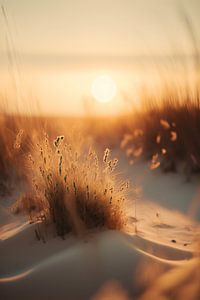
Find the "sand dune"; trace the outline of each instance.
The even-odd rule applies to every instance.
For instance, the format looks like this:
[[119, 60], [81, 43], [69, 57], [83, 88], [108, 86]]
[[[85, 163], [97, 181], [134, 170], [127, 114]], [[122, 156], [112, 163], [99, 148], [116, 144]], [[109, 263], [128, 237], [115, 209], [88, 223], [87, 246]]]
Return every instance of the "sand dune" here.
[[144, 292], [149, 282], [144, 275], [142, 277], [140, 271], [144, 265], [152, 267], [155, 272], [151, 277], [153, 278], [169, 270], [187, 263], [188, 260], [191, 260], [193, 255], [191, 250], [179, 249], [172, 244], [166, 245], [157, 239], [157, 241], [149, 239], [147, 233], [145, 238], [138, 233], [136, 236], [134, 233], [120, 233], [113, 231], [108, 231], [96, 233], [92, 232], [88, 235], [79, 239], [69, 236], [64, 241], [57, 237], [53, 237], [51, 234], [47, 235], [47, 239], [46, 243], [40, 242], [36, 239], [34, 232], [34, 225], [30, 225], [24, 222], [19, 217], [19, 223], [12, 223], [9, 214], [4, 209], [4, 221], [7, 217], [11, 223], [1, 227], [0, 236], [1, 241], [0, 246], [1, 268], [0, 275], [0, 293], [1, 299], [45, 299], [95, 299], [95, 295], [111, 282], [115, 282], [130, 298], [137, 297]]
[[[190, 200], [198, 186], [195, 182], [189, 185], [188, 189], [183, 185], [185, 190], [178, 189], [181, 183], [177, 176], [169, 177], [158, 175], [160, 184], [165, 181], [165, 191], [164, 185], [156, 191], [157, 186], [152, 186], [151, 194], [147, 194], [148, 188], [145, 184], [155, 182], [156, 173], [153, 174], [140, 165], [136, 167], [137, 175], [141, 174], [140, 181], [143, 191], [136, 203], [136, 212], [134, 202], [130, 201], [127, 211], [129, 218], [129, 223], [125, 232], [108, 231], [92, 232], [78, 238], [71, 235], [66, 236], [65, 241], [58, 237], [50, 230], [46, 230], [45, 237], [46, 243], [37, 240], [35, 233], [35, 225], [28, 223], [24, 216], [11, 214], [8, 208], [12, 201], [1, 200], [0, 215], [0, 299], [16, 300], [31, 299], [43, 300], [50, 299], [78, 299], [82, 300], [87, 299], [97, 300], [114, 299], [148, 299], [149, 294], [151, 299], [160, 299], [161, 295], [172, 288], [170, 285], [166, 286], [166, 282], [170, 282], [170, 275], [181, 286], [189, 282], [191, 273], [195, 274], [198, 263], [196, 256], [196, 241], [200, 235], [200, 227], [198, 222], [193, 220], [185, 214], [187, 204], [186, 200]], [[168, 189], [172, 197], [178, 197], [179, 207], [167, 206], [169, 196]], [[156, 201], [151, 201], [153, 193], [157, 195]], [[131, 178], [134, 179], [135, 174], [129, 169]], [[185, 200], [181, 203], [183, 193]], [[185, 277], [183, 281], [182, 273]]]
[[[40, 243], [34, 239], [32, 234], [32, 245], [29, 244], [29, 250], [23, 247], [27, 241], [27, 233], [25, 229], [16, 240], [16, 236], [12, 238], [13, 245], [5, 241], [2, 242], [0, 254], [4, 257], [3, 267], [4, 271], [0, 278], [1, 292], [2, 299], [17, 299], [27, 299], [27, 294], [29, 299], [90, 299], [95, 293], [100, 288], [107, 282], [114, 280], [120, 283], [131, 296], [136, 295], [141, 292], [142, 288], [135, 279], [139, 270], [140, 263], [160, 265], [166, 270], [183, 263], [183, 259], [189, 259], [188, 253], [175, 249], [169, 251], [169, 258], [173, 257], [173, 260], [154, 255], [166, 251], [166, 248], [162, 249], [162, 246], [151, 243], [144, 246], [144, 241], [139, 238], [131, 238], [116, 232], [105, 232], [89, 237], [88, 240], [74, 241], [74, 244], [69, 245], [69, 240], [64, 241], [56, 239], [50, 240], [45, 244]], [[154, 254], [150, 254], [147, 248], [154, 248]], [[61, 247], [58, 251], [58, 245]], [[2, 247], [4, 250], [2, 254]]]

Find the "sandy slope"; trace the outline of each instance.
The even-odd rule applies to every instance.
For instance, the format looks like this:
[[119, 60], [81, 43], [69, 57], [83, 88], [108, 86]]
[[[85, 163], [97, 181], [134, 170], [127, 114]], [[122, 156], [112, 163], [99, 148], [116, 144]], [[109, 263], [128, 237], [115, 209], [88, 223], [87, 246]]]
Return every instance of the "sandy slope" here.
[[137, 236], [132, 236], [120, 233], [109, 231], [96, 234], [92, 234], [86, 238], [78, 241], [71, 237], [68, 238], [64, 241], [58, 238], [49, 238], [46, 244], [39, 243], [34, 236], [33, 230], [32, 226], [26, 226], [21, 231], [0, 242], [0, 257], [4, 257], [1, 263], [0, 294], [3, 299], [27, 299], [27, 294], [29, 299], [90, 299], [108, 282], [115, 280], [128, 292], [129, 296], [134, 296], [140, 293], [144, 289], [146, 282], [142, 280], [138, 280], [138, 274], [140, 270], [140, 265], [145, 264], [156, 268], [160, 267], [160, 272], [174, 267], [191, 258], [191, 253], [182, 250], [174, 249], [151, 242], [149, 242]]
[[[152, 171], [149, 168], [148, 163], [138, 162], [131, 166], [129, 165], [127, 160], [120, 152], [116, 152], [116, 156], [120, 157], [120, 168], [121, 172], [125, 177], [130, 179], [132, 184], [133, 189], [139, 189], [139, 193], [137, 192], [136, 209], [133, 213], [132, 201], [130, 204], [131, 209], [128, 208], [129, 215], [137, 219], [137, 228], [141, 235], [148, 239], [152, 239], [168, 245], [173, 240], [175, 240], [173, 247], [192, 249], [196, 239], [200, 239], [200, 178], [197, 176], [192, 178], [190, 182], [187, 182], [183, 174], [179, 173], [169, 173], [163, 174], [160, 169]], [[131, 192], [129, 198], [134, 199], [135, 192]]]
[[[200, 232], [198, 223], [186, 215], [189, 205], [189, 201], [199, 188], [196, 181], [187, 185], [180, 181], [177, 175], [169, 176], [159, 176], [148, 171], [144, 166], [138, 165], [135, 169], [129, 168], [129, 176], [136, 179], [142, 186], [142, 191], [135, 210], [134, 202], [130, 201], [128, 212], [130, 221], [126, 233], [119, 233], [112, 231], [93, 233], [79, 239], [69, 236], [64, 241], [47, 233], [46, 243], [37, 241], [34, 232], [34, 225], [29, 225], [23, 217], [10, 215], [5, 201], [1, 201], [0, 212], [0, 299], [35, 299], [39, 300], [54, 299], [92, 299], [96, 300], [103, 299], [131, 299], [143, 295], [144, 299], [148, 298], [144, 292], [151, 287], [152, 299], [159, 299], [163, 287], [162, 282], [164, 276], [174, 276], [177, 272], [189, 274], [196, 266], [196, 260], [192, 258], [195, 253], [195, 241], [198, 237]], [[178, 201], [169, 204], [170, 196]], [[150, 182], [153, 190], [148, 190], [149, 182]], [[159, 281], [160, 290], [156, 289]], [[155, 201], [150, 200], [155, 196]], [[177, 274], [176, 278], [182, 277]]]
[[[157, 239], [157, 242], [148, 240], [148, 233], [144, 239], [139, 232], [136, 236], [129, 233], [125, 234], [109, 231], [96, 234], [92, 233], [88, 236], [78, 240], [70, 236], [64, 241], [57, 237], [47, 236], [47, 243], [38, 242], [34, 234], [34, 226], [25, 223], [21, 218], [16, 223], [16, 219], [6, 213], [10, 223], [1, 227], [0, 236], [1, 240], [0, 247], [1, 268], [0, 273], [0, 297], [3, 299], [28, 299], [41, 299], [95, 299], [105, 286], [111, 288], [114, 280], [114, 290], [120, 288], [121, 297], [118, 299], [123, 299], [124, 293], [130, 299], [141, 294], [150, 283], [150, 281], [156, 278], [168, 270], [184, 264], [192, 258], [192, 250], [188, 251], [184, 249], [177, 249], [172, 245], [165, 245]], [[147, 271], [146, 266], [153, 268], [154, 272], [144, 276]]]
[[134, 186], [141, 187], [141, 199], [145, 199], [150, 200], [160, 205], [171, 210], [175, 210], [182, 213], [186, 214], [199, 221], [200, 221], [200, 203], [199, 199], [200, 191], [200, 179], [199, 175], [192, 177], [190, 181], [187, 181], [185, 176], [180, 169], [179, 173], [163, 173], [159, 168], [155, 170], [150, 170], [148, 162], [137, 161], [131, 167], [128, 161], [124, 154], [120, 150], [116, 150], [114, 154], [120, 158], [119, 163], [119, 167], [121, 172], [125, 177], [130, 179]]

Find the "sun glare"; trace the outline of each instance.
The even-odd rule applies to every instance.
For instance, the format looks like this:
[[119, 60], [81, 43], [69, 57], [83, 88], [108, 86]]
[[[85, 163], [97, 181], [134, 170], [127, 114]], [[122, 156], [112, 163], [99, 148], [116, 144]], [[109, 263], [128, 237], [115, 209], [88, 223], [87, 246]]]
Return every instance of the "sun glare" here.
[[99, 102], [104, 103], [111, 101], [115, 96], [117, 91], [116, 83], [114, 81], [110, 76], [106, 75], [102, 75], [97, 77], [95, 77], [97, 78], [93, 81], [91, 89], [92, 96]]

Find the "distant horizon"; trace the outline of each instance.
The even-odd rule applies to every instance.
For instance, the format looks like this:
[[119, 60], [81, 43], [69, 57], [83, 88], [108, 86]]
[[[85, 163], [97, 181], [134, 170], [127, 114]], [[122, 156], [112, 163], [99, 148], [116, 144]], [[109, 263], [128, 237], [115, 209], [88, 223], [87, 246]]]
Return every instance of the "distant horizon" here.
[[[200, 35], [199, 18], [200, 2], [196, 0], [124, 0], [122, 4], [121, 0], [80, 0], [68, 1], [62, 0], [54, 1], [46, 0], [24, 1], [2, 0], [0, 15], [1, 34], [0, 39], [0, 93], [9, 99], [9, 106], [12, 111], [15, 107], [13, 103], [27, 98], [27, 105], [21, 104], [21, 111], [26, 112], [36, 104], [40, 103], [42, 113], [79, 115], [85, 113], [88, 99], [92, 98], [91, 106], [94, 114], [118, 114], [125, 110], [127, 106], [123, 98], [131, 98], [136, 106], [140, 101], [140, 91], [147, 87], [153, 90], [157, 90], [159, 83], [169, 81], [178, 83], [180, 79], [192, 79], [191, 73], [196, 69], [197, 58], [196, 54], [200, 49]], [[92, 88], [94, 81], [101, 76], [108, 76], [116, 87], [116, 92], [111, 102], [104, 104], [100, 103], [93, 97]]]

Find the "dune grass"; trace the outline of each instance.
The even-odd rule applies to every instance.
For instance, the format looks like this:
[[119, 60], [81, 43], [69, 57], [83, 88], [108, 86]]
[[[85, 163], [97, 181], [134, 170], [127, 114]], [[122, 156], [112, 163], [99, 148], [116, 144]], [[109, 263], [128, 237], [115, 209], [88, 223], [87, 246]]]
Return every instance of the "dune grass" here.
[[[200, 290], [199, 280], [200, 276], [200, 247], [198, 244], [194, 258], [184, 264], [184, 265], [176, 267], [164, 273], [159, 276], [152, 282], [144, 293], [139, 299], [141, 300], [154, 299], [175, 299], [179, 300], [184, 299], [199, 300]], [[146, 269], [147, 274], [151, 267], [147, 263]], [[159, 267], [158, 270], [159, 273]]]
[[10, 183], [19, 180], [24, 179], [26, 171], [25, 170], [24, 158], [29, 151], [33, 143], [33, 137], [40, 133], [40, 129], [44, 128], [44, 123], [42, 119], [37, 121], [32, 117], [28, 117], [17, 115], [12, 115], [5, 112], [1, 112], [0, 115], [0, 181], [3, 182]]
[[18, 172], [16, 166], [17, 159], [20, 155], [20, 145], [19, 147], [22, 130], [20, 133], [19, 124], [17, 118], [12, 117], [6, 114], [7, 113], [4, 113], [0, 114], [0, 180], [1, 184], [11, 182], [15, 176], [16, 177]]
[[200, 90], [196, 89], [194, 94], [177, 89], [174, 90], [163, 90], [162, 94], [152, 97], [152, 95], [146, 94], [143, 102], [142, 109], [138, 112], [133, 113], [129, 118], [132, 118], [132, 124], [130, 121], [128, 126], [121, 142], [121, 146], [125, 151], [130, 163], [135, 161], [138, 157], [142, 157], [150, 161], [150, 168], [153, 169], [160, 167], [165, 171], [176, 171], [180, 165], [182, 165], [184, 173], [189, 177], [192, 172], [200, 171]]
[[[0, 107], [0, 185], [3, 190], [3, 186], [8, 186], [9, 190], [9, 185], [18, 181], [22, 180], [26, 183], [26, 158], [28, 154], [31, 150], [34, 144], [36, 139], [44, 133], [42, 132], [48, 132], [50, 136], [55, 136], [60, 129], [62, 123], [59, 118], [55, 119], [49, 117], [29, 115], [23, 115], [19, 113], [12, 114], [7, 107], [7, 102], [0, 98], [3, 104]], [[52, 125], [56, 122], [57, 126], [55, 127]], [[66, 126], [69, 122], [65, 121]]]
[[53, 224], [57, 234], [62, 237], [71, 232], [75, 234], [79, 234], [89, 229], [96, 228], [103, 228], [120, 230], [124, 228], [126, 224], [126, 217], [124, 208], [126, 199], [126, 191], [128, 187], [128, 183], [117, 180], [115, 170], [118, 160], [110, 158], [110, 152], [107, 148], [102, 161], [99, 160], [94, 150], [91, 149], [67, 139], [62, 136], [58, 136], [52, 143], [46, 134], [45, 137], [37, 142], [37, 146], [32, 151], [28, 158], [28, 179], [31, 186], [31, 196], [26, 198], [26, 205], [33, 222], [42, 222], [48, 224]]

